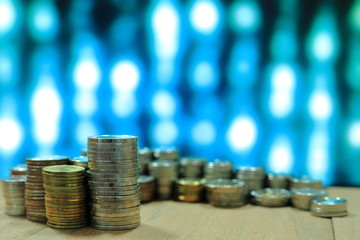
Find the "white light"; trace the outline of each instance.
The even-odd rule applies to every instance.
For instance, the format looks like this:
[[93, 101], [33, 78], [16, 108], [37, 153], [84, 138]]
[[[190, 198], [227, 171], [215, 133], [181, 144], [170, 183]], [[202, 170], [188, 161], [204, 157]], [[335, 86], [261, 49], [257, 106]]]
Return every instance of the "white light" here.
[[162, 145], [166, 146], [173, 145], [176, 140], [176, 139], [178, 136], [178, 129], [176, 125], [173, 121], [169, 120], [162, 120], [155, 125], [154, 132], [155, 140], [158, 145]]
[[113, 87], [114, 88], [119, 91], [127, 92], [136, 90], [139, 84], [140, 79], [140, 75], [139, 70], [137, 66], [134, 62], [128, 60], [124, 60], [115, 64], [110, 74], [111, 76], [111, 83]]
[[289, 115], [291, 112], [293, 108], [293, 95], [286, 92], [280, 91], [276, 91], [278, 92], [273, 92], [270, 96], [269, 102], [271, 114], [275, 117], [278, 118], [283, 118]]
[[276, 138], [271, 148], [269, 155], [269, 161], [271, 172], [280, 173], [289, 173], [291, 170], [293, 162], [293, 157], [292, 148], [288, 138], [284, 136], [279, 136], [281, 137]]
[[208, 35], [212, 34], [215, 30], [219, 22], [219, 15], [218, 10], [216, 6], [212, 1], [206, 0], [196, 0], [190, 12], [190, 21], [194, 29], [200, 33], [205, 34], [203, 35]]
[[194, 80], [197, 86], [202, 87], [206, 87], [210, 85], [214, 82], [214, 74], [213, 69], [209, 62], [201, 62], [197, 64], [194, 70]]
[[91, 49], [86, 48], [82, 50], [81, 56], [79, 60], [76, 64], [73, 71], [73, 78], [77, 87], [85, 90], [88, 89], [94, 89], [98, 86], [101, 76], [100, 70], [97, 62]]
[[4, 82], [8, 82], [11, 78], [12, 73], [13, 69], [12, 61], [11, 60], [8, 56], [4, 55], [0, 55], [0, 80]]
[[97, 106], [97, 102], [93, 92], [91, 91], [87, 91], [79, 90], [75, 95], [73, 103], [75, 111], [79, 116], [84, 117], [88, 117], [92, 115], [96, 112]]
[[112, 108], [115, 114], [120, 117], [127, 117], [131, 115], [136, 109], [136, 99], [134, 95], [134, 94], [123, 92], [125, 93], [120, 93], [115, 96], [112, 101]]
[[248, 116], [238, 116], [238, 117], [234, 119], [227, 133], [227, 140], [232, 150], [236, 152], [240, 152], [240, 153], [249, 151], [253, 146], [255, 143], [257, 136], [257, 128], [253, 119]]
[[50, 31], [54, 24], [54, 20], [52, 14], [49, 9], [43, 7], [39, 9], [38, 10], [35, 14], [34, 19], [34, 25], [37, 30], [41, 32], [46, 32]]
[[234, 19], [237, 26], [242, 29], [252, 29], [256, 26], [258, 19], [253, 5], [252, 2], [248, 2], [244, 2], [239, 4], [236, 8], [234, 14], [235, 14]]
[[329, 59], [332, 55], [334, 52], [334, 44], [330, 35], [328, 32], [320, 32], [315, 36], [314, 41], [312, 46], [312, 50], [316, 58], [321, 61], [325, 61]]
[[83, 121], [80, 121], [76, 129], [76, 138], [78, 143], [82, 146], [86, 146], [87, 144], [87, 139], [90, 135], [91, 136], [97, 135], [97, 131], [95, 126], [91, 121], [85, 120], [81, 120]]
[[314, 132], [309, 141], [309, 146], [308, 144], [309, 151], [307, 165], [309, 172], [312, 177], [320, 179], [324, 179], [326, 173], [328, 172], [329, 163], [328, 144], [329, 146], [328, 140], [328, 136], [326, 132], [324, 131], [318, 131]]
[[348, 140], [351, 146], [355, 148], [360, 148], [360, 121], [354, 121], [350, 126], [348, 130]]
[[311, 96], [309, 102], [308, 106], [309, 112], [312, 118], [319, 121], [325, 121], [329, 119], [332, 113], [332, 104], [331, 99], [327, 91], [321, 90], [315, 90]]
[[201, 145], [204, 146], [212, 144], [215, 140], [216, 136], [216, 131], [214, 126], [211, 122], [207, 120], [205, 120], [198, 122], [192, 129], [191, 133], [194, 141], [197, 145]]
[[9, 32], [14, 26], [15, 24], [16, 18], [16, 14], [15, 9], [12, 3], [14, 1], [6, 0], [1, 0], [0, 3], [0, 32], [1, 34]]
[[23, 132], [21, 127], [19, 123], [14, 119], [6, 118], [4, 118], [0, 120], [0, 149], [5, 152], [15, 152], [18, 148], [23, 138]]
[[156, 92], [152, 100], [152, 107], [154, 111], [159, 117], [164, 118], [172, 117], [175, 114], [176, 104], [174, 99], [170, 93], [164, 90], [159, 90], [161, 91]]
[[281, 64], [275, 67], [273, 71], [271, 77], [271, 82], [272, 88], [282, 90], [291, 90], [295, 88], [295, 74], [293, 70], [289, 65]]

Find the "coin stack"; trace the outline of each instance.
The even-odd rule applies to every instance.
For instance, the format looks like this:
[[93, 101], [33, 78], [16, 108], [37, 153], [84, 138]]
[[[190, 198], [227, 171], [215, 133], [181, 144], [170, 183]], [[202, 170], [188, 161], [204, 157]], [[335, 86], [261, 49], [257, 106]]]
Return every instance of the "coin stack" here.
[[27, 215], [27, 219], [32, 221], [45, 223], [47, 220], [46, 216], [45, 203], [45, 190], [43, 184], [42, 168], [47, 166], [68, 164], [69, 160], [68, 157], [62, 156], [48, 156], [50, 157], [28, 158], [26, 159], [28, 168], [27, 172], [28, 172], [25, 185], [25, 199]]
[[150, 175], [154, 177], [155, 178], [156, 188], [156, 195], [158, 199], [166, 200], [171, 198], [174, 181], [178, 180], [177, 179], [177, 163], [172, 161], [159, 161], [157, 162], [151, 162], [149, 165], [149, 169]]
[[323, 187], [322, 181], [320, 180], [313, 179], [312, 177], [307, 176], [303, 176], [299, 178], [292, 178], [290, 182], [290, 189], [295, 188], [311, 188], [322, 189]]
[[204, 178], [208, 180], [215, 179], [229, 179], [232, 177], [233, 163], [227, 160], [224, 160], [216, 159], [212, 162], [209, 162], [205, 164], [204, 173]]
[[140, 170], [140, 174], [147, 174], [148, 170], [148, 164], [152, 161], [153, 157], [153, 155], [152, 151], [148, 148], [144, 147], [146, 148], [139, 149], [138, 155], [139, 155]]
[[324, 217], [340, 217], [345, 216], [348, 214], [347, 209], [347, 200], [338, 197], [334, 198], [326, 197], [316, 199], [312, 200], [311, 205], [311, 214], [315, 216]]
[[253, 196], [252, 202], [257, 205], [261, 206], [270, 207], [280, 207], [287, 206], [291, 197], [291, 193], [287, 190], [286, 189], [282, 189], [264, 188], [266, 189], [253, 190], [251, 193], [252, 198]]
[[47, 225], [50, 227], [58, 229], [72, 229], [84, 227], [88, 225], [87, 191], [86, 184], [85, 168], [80, 166], [66, 165], [58, 165], [56, 166], [52, 166], [44, 167], [42, 171], [45, 191], [45, 196], [46, 216], [48, 220]]
[[305, 188], [300, 188], [296, 189], [292, 189], [292, 199], [291, 199], [293, 207], [298, 208], [304, 210], [310, 210], [311, 202], [313, 200], [320, 197], [324, 197], [327, 195], [327, 191], [323, 189]]
[[156, 161], [177, 161], [179, 158], [179, 151], [177, 148], [173, 147], [168, 147], [170, 148], [158, 148], [153, 150], [153, 154], [155, 162]]
[[246, 197], [248, 192], [246, 184], [242, 181], [237, 179], [214, 179], [206, 182], [205, 184], [207, 201], [214, 206], [221, 207], [237, 207], [246, 204]]
[[236, 175], [237, 179], [244, 181], [248, 187], [249, 192], [253, 191], [254, 190], [262, 189], [264, 186], [265, 173], [265, 169], [261, 167], [243, 166], [241, 166], [237, 168], [237, 170]]
[[203, 200], [204, 192], [204, 187], [203, 185], [205, 181], [201, 179], [180, 179], [176, 181], [175, 188], [175, 192], [174, 196], [175, 200], [176, 200], [184, 202], [200, 202]]
[[188, 158], [181, 158], [179, 162], [179, 177], [184, 178], [199, 178], [203, 177], [203, 172], [204, 166], [208, 159], [202, 158], [186, 157]]
[[141, 195], [141, 203], [145, 203], [150, 202], [153, 200], [155, 191], [155, 180], [153, 176], [140, 175], [139, 180]]
[[96, 228], [102, 230], [124, 230], [136, 228], [140, 225], [140, 203], [141, 197], [138, 179], [139, 166], [138, 159], [138, 138], [134, 136], [122, 135], [101, 135], [88, 138], [88, 148], [89, 168], [88, 173], [91, 198], [91, 225]]
[[25, 164], [19, 164], [15, 166], [16, 167], [11, 168], [11, 173], [10, 178], [13, 179], [22, 179], [26, 180], [27, 172], [27, 165]]
[[70, 158], [70, 162], [69, 160], [70, 165], [74, 165], [84, 167], [86, 169], [88, 169], [88, 157], [86, 156], [80, 156], [76, 157]]
[[268, 173], [270, 174], [267, 174], [266, 182], [267, 187], [271, 188], [284, 189], [289, 189], [290, 181], [291, 178], [292, 180], [292, 175], [288, 174], [272, 173]]
[[25, 201], [25, 179], [6, 179], [8, 180], [3, 180], [3, 193], [5, 200], [6, 205], [5, 208], [5, 213], [9, 215], [16, 216], [24, 216], [26, 212]]

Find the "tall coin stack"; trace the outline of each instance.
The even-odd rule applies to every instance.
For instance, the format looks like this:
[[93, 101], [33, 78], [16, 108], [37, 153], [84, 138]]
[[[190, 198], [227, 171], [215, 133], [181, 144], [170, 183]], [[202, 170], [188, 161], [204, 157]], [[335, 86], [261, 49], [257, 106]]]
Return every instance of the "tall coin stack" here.
[[5, 200], [5, 213], [9, 215], [16, 216], [23, 216], [26, 214], [25, 199], [25, 179], [9, 179], [7, 180], [3, 180], [3, 193]]
[[154, 197], [155, 191], [155, 180], [153, 176], [140, 175], [139, 180], [141, 195], [141, 203], [146, 203], [152, 201]]
[[136, 228], [140, 225], [140, 203], [141, 197], [138, 179], [139, 166], [138, 157], [138, 138], [134, 136], [122, 135], [100, 135], [88, 138], [88, 150], [89, 168], [88, 173], [91, 198], [91, 225], [95, 228], [102, 230], [124, 230]]
[[153, 150], [153, 154], [155, 162], [156, 161], [177, 161], [179, 158], [179, 151], [177, 148], [173, 147], [168, 147], [170, 148], [158, 148]]
[[16, 167], [11, 168], [11, 173], [10, 178], [13, 179], [22, 179], [26, 180], [27, 172], [27, 165], [25, 164], [19, 164], [15, 166]]
[[188, 157], [186, 158], [181, 158], [179, 162], [179, 177], [182, 178], [199, 178], [203, 177], [203, 172], [204, 166], [207, 161], [207, 159], [203, 158], [198, 158]]
[[248, 191], [246, 185], [243, 181], [235, 179], [214, 179], [206, 182], [205, 184], [207, 201], [214, 206], [221, 207], [238, 207], [246, 204]]
[[62, 156], [48, 156], [50, 157], [28, 158], [26, 159], [28, 168], [28, 173], [25, 185], [25, 199], [27, 215], [27, 219], [32, 221], [44, 223], [47, 222], [45, 206], [45, 190], [43, 184], [42, 168], [47, 166], [68, 164], [69, 160], [68, 157]]
[[140, 170], [140, 174], [147, 174], [148, 170], [148, 164], [152, 161], [153, 157], [153, 155], [152, 151], [148, 148], [144, 147], [146, 148], [139, 149], [138, 153], [139, 155]]
[[298, 208], [304, 210], [310, 210], [311, 205], [311, 201], [318, 198], [327, 196], [327, 191], [323, 189], [305, 188], [300, 188], [298, 189], [292, 189], [292, 198], [291, 200], [293, 207]]
[[80, 166], [86, 168], [84, 169], [88, 169], [88, 157], [86, 156], [80, 156], [76, 157], [70, 158], [69, 164], [72, 165]]
[[149, 168], [150, 175], [154, 177], [155, 178], [156, 188], [156, 195], [158, 199], [166, 200], [171, 198], [173, 192], [172, 191], [174, 182], [177, 180], [177, 163], [172, 161], [161, 161], [157, 162], [154, 162], [150, 163]]
[[204, 181], [200, 179], [180, 179], [176, 181], [175, 188], [175, 192], [174, 196], [175, 200], [181, 201], [184, 202], [200, 202], [203, 200], [204, 192]]
[[250, 192], [254, 190], [262, 189], [264, 187], [265, 173], [265, 169], [261, 167], [243, 166], [241, 166], [237, 168], [236, 174], [236, 178], [241, 180], [245, 182], [248, 187], [249, 192]]
[[286, 174], [274, 173], [270, 173], [268, 174], [267, 175], [266, 182], [267, 187], [271, 188], [282, 189], [289, 189], [290, 181], [291, 178], [292, 180], [292, 175]]
[[323, 188], [323, 184], [321, 180], [317, 180], [312, 178], [312, 177], [307, 176], [303, 176], [299, 178], [292, 178], [290, 182], [290, 189], [295, 188], [310, 188], [321, 189]]
[[88, 208], [85, 168], [80, 166], [64, 165], [58, 165], [56, 166], [52, 166], [44, 167], [42, 171], [43, 175], [45, 192], [45, 196], [46, 216], [48, 220], [47, 225], [50, 227], [58, 229], [74, 229], [84, 227], [88, 225]]
[[227, 160], [224, 160], [216, 159], [212, 162], [209, 162], [205, 164], [204, 173], [204, 178], [208, 180], [215, 179], [229, 179], [232, 177], [233, 163]]

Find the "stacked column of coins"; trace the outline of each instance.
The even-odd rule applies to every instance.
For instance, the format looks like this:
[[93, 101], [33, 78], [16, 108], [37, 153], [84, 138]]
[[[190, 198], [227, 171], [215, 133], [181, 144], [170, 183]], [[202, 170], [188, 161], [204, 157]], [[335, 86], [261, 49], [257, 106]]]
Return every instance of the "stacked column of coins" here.
[[290, 179], [292, 179], [292, 176], [288, 174], [283, 174], [269, 173], [268, 175], [267, 173], [266, 183], [267, 187], [271, 188], [284, 189], [289, 189], [290, 183]]
[[216, 159], [212, 162], [209, 162], [205, 164], [204, 173], [204, 178], [208, 180], [215, 179], [229, 179], [232, 177], [233, 163], [229, 162], [231, 161]]
[[160, 161], [158, 162], [154, 162], [150, 163], [149, 168], [150, 175], [154, 177], [155, 178], [156, 188], [156, 195], [158, 199], [166, 200], [171, 198], [174, 181], [177, 180], [177, 163], [172, 161]]
[[134, 136], [120, 135], [101, 135], [88, 138], [88, 150], [89, 168], [88, 173], [91, 198], [91, 225], [95, 228], [102, 230], [123, 230], [137, 228], [140, 224], [140, 203], [141, 197], [138, 179], [139, 166], [138, 159], [138, 138]]
[[153, 176], [140, 175], [139, 180], [141, 195], [141, 203], [145, 203], [150, 202], [154, 199], [155, 189], [155, 180]]
[[250, 192], [254, 190], [262, 189], [264, 185], [265, 175], [265, 169], [261, 167], [241, 166], [237, 168], [236, 177], [236, 178], [241, 180], [245, 182], [248, 187], [249, 191]]
[[301, 188], [297, 189], [292, 189], [292, 199], [291, 199], [293, 207], [298, 208], [304, 210], [310, 210], [311, 202], [313, 200], [317, 198], [326, 196], [327, 195], [327, 191], [323, 189], [304, 188]]
[[203, 172], [204, 166], [207, 161], [205, 158], [192, 158], [189, 157], [185, 158], [181, 158], [179, 162], [179, 177], [182, 178], [200, 178], [203, 176]]
[[235, 179], [214, 179], [206, 182], [205, 184], [207, 201], [214, 206], [221, 207], [237, 207], [246, 204], [247, 195], [248, 191], [245, 182]]
[[152, 151], [148, 148], [144, 147], [146, 148], [139, 149], [139, 153], [138, 151], [139, 156], [140, 170], [140, 174], [147, 174], [148, 170], [148, 164], [152, 161], [153, 157], [153, 155]]
[[25, 179], [9, 179], [7, 180], [3, 180], [3, 193], [5, 200], [5, 213], [9, 215], [16, 216], [23, 216], [26, 214], [25, 199]]
[[76, 157], [70, 158], [69, 164], [72, 165], [80, 166], [86, 168], [84, 169], [88, 169], [88, 157], [86, 156], [80, 156]]
[[203, 200], [204, 192], [204, 185], [203, 187], [204, 182], [200, 179], [180, 179], [176, 181], [175, 188], [175, 192], [174, 196], [175, 200], [181, 201], [184, 202], [199, 202]]
[[169, 147], [171, 148], [158, 148], [153, 150], [153, 152], [154, 160], [159, 161], [177, 161], [179, 158], [179, 151], [178, 149], [174, 147]]
[[265, 188], [267, 189], [263, 189], [255, 190], [251, 192], [251, 196], [253, 197], [252, 202], [257, 205], [268, 207], [278, 207], [287, 206], [291, 197], [291, 193], [287, 190], [285, 189], [281, 189]]
[[30, 158], [26, 158], [28, 169], [28, 174], [26, 179], [25, 188], [25, 199], [27, 215], [27, 219], [32, 221], [45, 223], [47, 220], [46, 216], [45, 203], [45, 190], [43, 184], [42, 168], [47, 166], [68, 164], [69, 159], [64, 156], [48, 156], [50, 157]]
[[80, 166], [64, 165], [58, 165], [56, 166], [52, 166], [44, 167], [42, 171], [43, 175], [45, 192], [45, 196], [46, 216], [48, 220], [47, 225], [50, 227], [60, 229], [72, 229], [84, 227], [88, 225], [88, 208], [85, 168]]
[[327, 197], [324, 197], [313, 200], [312, 199], [311, 208], [311, 214], [315, 216], [324, 217], [340, 217], [345, 216], [348, 214], [347, 209], [347, 200], [338, 197], [334, 198]]
[[303, 176], [299, 178], [292, 178], [290, 182], [290, 188], [309, 188], [322, 189], [323, 187], [322, 181], [320, 180], [316, 180], [308, 176]]
[[24, 179], [25, 181], [27, 174], [27, 165], [25, 164], [19, 164], [15, 166], [16, 167], [11, 168], [11, 173], [10, 178], [13, 179]]

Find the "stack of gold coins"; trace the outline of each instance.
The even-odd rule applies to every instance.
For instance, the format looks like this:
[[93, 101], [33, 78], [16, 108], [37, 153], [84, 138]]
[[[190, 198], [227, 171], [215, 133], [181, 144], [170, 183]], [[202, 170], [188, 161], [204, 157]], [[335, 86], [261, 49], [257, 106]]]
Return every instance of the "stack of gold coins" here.
[[25, 179], [26, 181], [27, 171], [27, 165], [25, 164], [19, 164], [15, 166], [16, 167], [11, 168], [11, 173], [10, 178], [13, 179]]
[[227, 160], [216, 159], [212, 162], [209, 162], [205, 164], [204, 173], [204, 177], [206, 180], [217, 179], [229, 179], [232, 177], [233, 163]]
[[241, 166], [237, 168], [236, 174], [236, 178], [245, 182], [248, 187], [249, 192], [253, 191], [254, 190], [262, 189], [264, 187], [265, 173], [265, 169], [262, 167], [245, 166]]
[[179, 177], [184, 178], [202, 178], [203, 176], [203, 172], [204, 166], [207, 161], [207, 159], [205, 158], [201, 158], [187, 157], [185, 158], [181, 158], [179, 162]]
[[88, 172], [90, 193], [91, 193], [91, 225], [95, 228], [102, 230], [124, 230], [136, 228], [140, 225], [140, 207], [141, 195], [138, 180], [139, 165], [138, 158], [138, 138], [134, 136], [120, 135], [101, 135], [88, 138], [88, 148], [89, 168]]
[[292, 178], [290, 182], [290, 189], [295, 188], [310, 188], [321, 189], [323, 188], [323, 184], [321, 180], [317, 180], [312, 178], [312, 177], [307, 176], [303, 176], [299, 178]]
[[153, 150], [153, 154], [155, 162], [156, 161], [177, 161], [179, 158], [179, 151], [177, 148], [173, 147], [168, 147], [170, 148], [158, 148]]
[[311, 214], [315, 216], [324, 217], [340, 217], [345, 216], [348, 214], [347, 207], [347, 200], [338, 197], [334, 198], [326, 197], [316, 199], [312, 200], [311, 205]]
[[155, 180], [153, 176], [140, 175], [139, 180], [141, 195], [141, 203], [145, 203], [150, 202], [153, 200], [155, 192]]
[[248, 190], [246, 185], [243, 181], [236, 179], [214, 179], [206, 182], [205, 184], [207, 201], [214, 206], [221, 207], [237, 207], [246, 204]]
[[278, 189], [266, 188], [264, 189], [254, 190], [251, 192], [252, 200], [253, 203], [260, 206], [271, 207], [280, 207], [287, 206], [291, 197], [291, 192], [285, 189]]
[[172, 161], [160, 161], [158, 162], [154, 162], [150, 163], [149, 168], [150, 175], [154, 177], [155, 178], [156, 188], [156, 195], [158, 199], [167, 200], [165, 199], [170, 199], [172, 195], [172, 191], [174, 182], [177, 180], [177, 163]]
[[45, 203], [45, 190], [43, 186], [42, 168], [47, 166], [68, 164], [68, 157], [62, 156], [50, 156], [48, 157], [28, 158], [26, 159], [28, 167], [28, 173], [25, 185], [25, 199], [27, 215], [27, 219], [32, 221], [45, 223], [47, 220], [46, 216]]
[[69, 164], [72, 165], [80, 166], [86, 168], [84, 169], [88, 169], [88, 157], [86, 156], [80, 156], [76, 157], [70, 158]]
[[60, 229], [72, 229], [84, 227], [88, 225], [88, 208], [85, 168], [80, 166], [66, 165], [58, 165], [56, 166], [52, 166], [44, 167], [42, 171], [43, 175], [45, 192], [45, 196], [46, 216], [48, 220], [47, 225], [50, 227]]
[[327, 191], [323, 189], [305, 188], [297, 188], [299, 189], [294, 188], [296, 189], [292, 189], [292, 199], [291, 199], [293, 207], [298, 208], [304, 210], [310, 210], [311, 202], [313, 200], [320, 197], [324, 197], [327, 195]]
[[203, 200], [204, 194], [204, 187], [203, 185], [205, 181], [201, 179], [180, 179], [176, 181], [175, 188], [175, 192], [174, 196], [175, 200], [176, 200], [184, 202], [200, 202]]
[[3, 180], [3, 193], [5, 200], [6, 205], [5, 206], [5, 213], [9, 215], [16, 216], [23, 216], [26, 214], [25, 199], [25, 180], [23, 179], [6, 179], [8, 180]]
[[139, 149], [139, 153], [138, 151], [139, 156], [140, 170], [140, 174], [147, 174], [148, 170], [148, 164], [152, 161], [153, 157], [153, 155], [152, 151], [148, 148], [144, 147], [146, 148]]
[[271, 188], [282, 189], [289, 189], [290, 181], [291, 178], [292, 180], [292, 175], [288, 174], [274, 173], [269, 173], [268, 175], [267, 173], [266, 183], [267, 187]]

